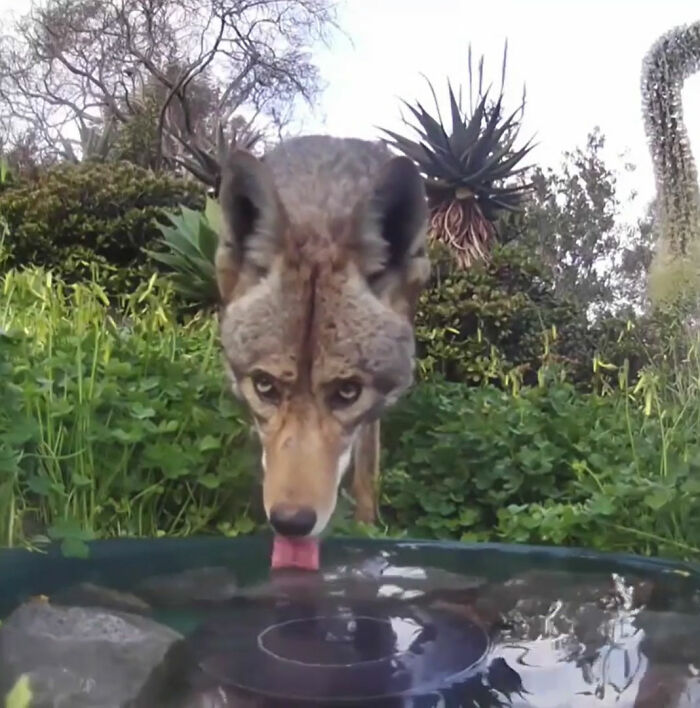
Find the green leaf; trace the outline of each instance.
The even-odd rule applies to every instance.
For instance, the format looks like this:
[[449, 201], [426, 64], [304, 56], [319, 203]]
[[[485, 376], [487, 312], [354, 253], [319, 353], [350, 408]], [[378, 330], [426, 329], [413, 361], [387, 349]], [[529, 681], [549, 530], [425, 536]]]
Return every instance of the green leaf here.
[[644, 503], [655, 511], [658, 511], [671, 501], [673, 497], [673, 490], [666, 488], [660, 487], [655, 490], [644, 497]]
[[4, 704], [6, 708], [31, 708], [33, 697], [30, 681], [28, 674], [22, 674], [16, 681], [10, 691], [6, 695]]
[[200, 442], [198, 447], [201, 452], [216, 450], [221, 449], [221, 443], [219, 439], [211, 435], [206, 435]]
[[90, 554], [88, 545], [83, 540], [72, 537], [63, 538], [61, 545], [61, 552], [66, 557], [70, 557], [84, 559], [88, 558]]
[[154, 408], [144, 406], [139, 402], [132, 404], [131, 409], [131, 413], [134, 418], [141, 420], [152, 418], [157, 414]]
[[214, 489], [218, 488], [221, 484], [221, 480], [213, 474], [207, 474], [197, 476], [197, 482], [208, 489]]

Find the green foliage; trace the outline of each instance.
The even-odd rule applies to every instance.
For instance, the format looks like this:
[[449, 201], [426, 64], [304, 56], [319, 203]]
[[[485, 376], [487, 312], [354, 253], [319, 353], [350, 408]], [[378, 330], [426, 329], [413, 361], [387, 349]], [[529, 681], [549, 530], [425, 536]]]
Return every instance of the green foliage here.
[[[409, 536], [573, 545], [618, 550], [697, 557], [700, 552], [700, 518], [693, 511], [700, 502], [699, 406], [696, 402], [691, 410], [678, 406], [645, 413], [628, 390], [607, 397], [578, 393], [571, 385], [550, 380], [546, 386], [523, 389], [517, 397], [491, 387], [470, 388], [446, 384], [426, 384], [416, 389], [386, 420], [382, 508], [386, 525], [406, 529]], [[643, 386], [637, 393], [642, 401], [647, 397]]]
[[449, 380], [474, 384], [485, 382], [503, 384], [534, 383], [537, 379], [537, 372], [544, 358], [550, 361], [567, 361], [569, 374], [577, 380], [589, 380], [594, 346], [588, 339], [588, 325], [584, 312], [567, 300], [557, 297], [548, 274], [528, 252], [514, 245], [496, 247], [488, 261], [475, 264], [471, 269], [463, 270], [455, 267], [447, 250], [438, 246], [432, 252], [433, 271], [431, 285], [421, 296], [417, 311], [416, 330], [421, 376], [429, 378], [439, 375]]
[[[173, 182], [130, 166], [114, 165], [118, 188], [94, 182], [107, 168], [87, 164], [50, 173], [34, 183], [34, 192], [23, 182], [0, 193], [0, 205], [25, 205], [8, 215], [0, 236], [10, 243], [13, 262], [41, 243], [70, 282], [42, 269], [6, 270], [0, 282], [0, 545], [35, 544], [59, 540], [66, 554], [85, 555], [85, 541], [94, 537], [205, 533], [243, 534], [257, 530], [264, 523], [255, 476], [257, 452], [245, 415], [227, 390], [221, 365], [215, 319], [201, 313], [178, 322], [173, 315], [175, 296], [200, 304], [216, 298], [212, 264], [219, 224], [214, 202], [204, 212], [168, 209]], [[435, 247], [433, 282], [421, 298], [416, 322], [421, 382], [385, 419], [382, 488], [383, 525], [371, 527], [348, 523], [344, 498], [334, 524], [335, 532], [561, 544], [700, 558], [700, 518], [694, 512], [700, 500], [700, 338], [687, 330], [688, 310], [659, 309], [639, 318], [612, 317], [589, 323], [584, 308], [558, 293], [549, 271], [518, 243], [495, 248], [489, 260], [466, 271], [457, 269], [448, 250]], [[133, 293], [113, 296], [122, 281], [69, 284], [84, 277], [62, 256], [83, 246], [90, 233], [89, 267], [99, 258], [117, 274], [134, 276], [144, 250], [176, 271], [169, 279], [134, 277]], [[135, 211], [151, 214], [149, 243], [121, 243], [109, 224], [122, 223], [121, 239], [129, 235], [128, 224], [142, 224], [139, 241], [145, 240], [145, 225], [117, 197], [127, 191], [132, 205], [146, 174], [149, 200]], [[50, 203], [29, 208], [29, 194], [46, 195]], [[80, 208], [61, 211], [65, 194]], [[159, 229], [168, 252], [156, 251]], [[80, 216], [85, 204], [100, 218]], [[57, 243], [51, 241], [47, 225], [56, 227]], [[172, 226], [157, 223], [166, 215]], [[49, 182], [55, 192], [40, 191]]]
[[96, 279], [110, 296], [131, 292], [153, 272], [153, 266], [147, 263], [142, 249], [154, 244], [159, 235], [155, 220], [167, 209], [181, 204], [201, 208], [204, 203], [203, 189], [195, 183], [148, 171], [126, 163], [97, 164], [88, 162], [75, 165], [61, 165], [47, 170], [34, 179], [21, 181], [0, 193], [0, 213], [7, 222], [10, 234], [7, 244], [10, 266], [38, 265], [47, 268], [70, 283]]
[[[588, 135], [585, 146], [564, 153], [561, 165], [556, 169], [535, 169], [531, 176], [534, 187], [522, 215], [509, 216], [501, 222], [501, 239], [509, 241], [515, 240], [534, 254], [551, 273], [555, 293], [597, 313], [643, 305], [645, 299], [646, 271], [651, 260], [653, 240], [651, 211], [632, 225], [623, 220], [623, 204], [629, 207], [634, 200], [634, 194], [622, 197], [619, 192], [620, 174], [604, 160], [605, 138], [597, 128]], [[624, 172], [632, 172], [635, 166], [625, 163]]]
[[[0, 338], [0, 544], [37, 544], [56, 539], [67, 554], [84, 555], [86, 541], [93, 537], [206, 533], [243, 534], [259, 529], [264, 520], [256, 480], [258, 451], [245, 414], [229, 393], [222, 370], [215, 318], [198, 314], [178, 324], [172, 316], [173, 284], [155, 277], [111, 307], [98, 285], [67, 286], [44, 270], [7, 271], [1, 281]], [[506, 377], [498, 365], [476, 385], [423, 381], [387, 415], [383, 425], [382, 526], [371, 527], [348, 523], [343, 514], [351, 507], [341, 499], [335, 532], [371, 535], [381, 534], [574, 545], [700, 558], [700, 518], [694, 512], [700, 501], [700, 339], [679, 338], [659, 354], [660, 364], [643, 366], [632, 380], [625, 365], [613, 370], [596, 392], [583, 393], [559, 377], [562, 362], [548, 360], [536, 370], [536, 386], [492, 386], [487, 381]], [[631, 347], [636, 328], [625, 329]]]
[[122, 160], [144, 167], [153, 167], [157, 165], [160, 148], [160, 135], [158, 129], [158, 124], [162, 103], [151, 91], [147, 91], [141, 99], [130, 106], [129, 117], [127, 122], [119, 124], [115, 132], [112, 154], [115, 159]]
[[92, 125], [88, 126], [79, 126], [79, 141], [74, 141], [79, 144], [81, 154], [77, 155], [73, 147], [73, 141], [62, 139], [63, 149], [63, 157], [74, 164], [82, 161], [103, 162], [108, 159], [113, 151], [115, 136], [116, 122], [113, 120], [108, 122], [102, 127]]
[[255, 465], [248, 425], [229, 392], [222, 372], [215, 319], [197, 316], [178, 326], [170, 313], [171, 288], [153, 278], [115, 308], [109, 307], [99, 286], [78, 284], [70, 289], [47, 273], [32, 269], [23, 272], [9, 271], [2, 280], [3, 304], [0, 316], [0, 446], [0, 544], [9, 545], [59, 539], [67, 553], [82, 554], [85, 540], [93, 536], [192, 534], [206, 530], [235, 534], [255, 529]]
[[205, 308], [215, 305], [220, 301], [216, 282], [215, 259], [220, 229], [220, 213], [218, 202], [207, 197], [206, 209], [203, 213], [182, 206], [179, 215], [172, 212], [165, 213], [172, 225], [157, 225], [164, 237], [160, 244], [166, 247], [169, 252], [145, 251], [153, 258], [171, 268], [174, 272], [172, 279], [174, 286], [184, 300], [198, 307]]

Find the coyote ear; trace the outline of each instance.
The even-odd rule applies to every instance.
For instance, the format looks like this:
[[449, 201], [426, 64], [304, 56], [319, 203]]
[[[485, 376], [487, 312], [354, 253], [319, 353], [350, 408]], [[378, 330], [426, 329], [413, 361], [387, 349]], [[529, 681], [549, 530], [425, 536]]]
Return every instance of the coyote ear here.
[[221, 205], [223, 228], [216, 256], [216, 268], [219, 290], [223, 301], [228, 302], [236, 285], [242, 268], [246, 265], [259, 272], [265, 272], [270, 266], [281, 245], [281, 233], [285, 219], [284, 210], [277, 193], [272, 174], [267, 166], [251, 154], [240, 150], [234, 150], [223, 165], [219, 200]]
[[372, 278], [384, 271], [401, 269], [411, 257], [424, 248], [428, 213], [424, 183], [414, 163], [406, 157], [394, 157], [388, 161], [375, 183], [369, 199], [365, 205], [363, 222], [360, 229], [363, 269], [368, 277]]
[[429, 267], [426, 255], [426, 241], [428, 210], [425, 186], [419, 171], [411, 160], [403, 156], [390, 159], [378, 177], [368, 200], [365, 204], [359, 230], [361, 267], [368, 281], [375, 284], [378, 290], [384, 291], [390, 283], [400, 283], [404, 298], [411, 300], [427, 279]]

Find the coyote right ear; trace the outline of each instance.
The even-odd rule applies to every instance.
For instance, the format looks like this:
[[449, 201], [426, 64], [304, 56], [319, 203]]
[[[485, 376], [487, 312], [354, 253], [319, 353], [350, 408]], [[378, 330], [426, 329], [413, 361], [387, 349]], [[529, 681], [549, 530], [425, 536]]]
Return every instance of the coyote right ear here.
[[235, 149], [223, 165], [219, 200], [223, 219], [223, 230], [216, 256], [216, 276], [221, 297], [224, 303], [228, 302], [238, 281], [240, 272], [245, 264], [260, 272], [267, 271], [280, 247], [282, 226], [285, 220], [284, 210], [276, 190], [272, 174], [267, 166], [250, 153]]

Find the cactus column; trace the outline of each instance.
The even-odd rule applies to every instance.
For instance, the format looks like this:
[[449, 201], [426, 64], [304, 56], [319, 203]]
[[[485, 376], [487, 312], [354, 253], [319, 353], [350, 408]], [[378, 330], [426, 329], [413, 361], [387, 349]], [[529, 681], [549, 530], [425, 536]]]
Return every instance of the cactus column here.
[[675, 299], [689, 288], [700, 292], [700, 191], [697, 171], [683, 117], [682, 92], [684, 80], [700, 69], [700, 22], [672, 29], [657, 40], [643, 59], [642, 90], [645, 125], [655, 173], [657, 196], [657, 220], [658, 230], [657, 249], [649, 272], [649, 290], [652, 301], [659, 302]]

